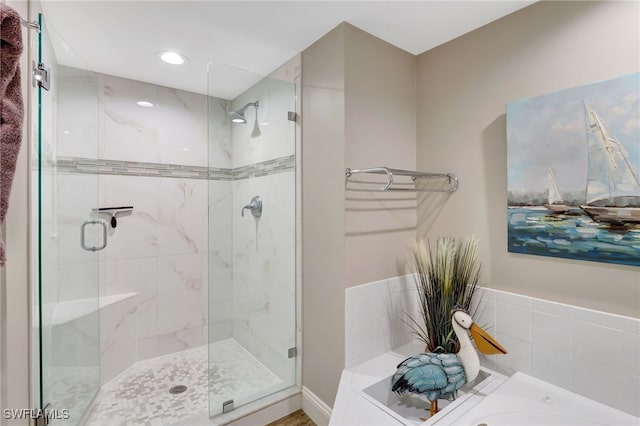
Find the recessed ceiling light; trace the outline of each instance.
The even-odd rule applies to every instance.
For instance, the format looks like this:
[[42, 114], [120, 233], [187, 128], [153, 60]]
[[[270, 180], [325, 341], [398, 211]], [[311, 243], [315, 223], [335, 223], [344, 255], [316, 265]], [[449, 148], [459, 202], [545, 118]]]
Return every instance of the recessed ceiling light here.
[[170, 51], [163, 51], [165, 52], [160, 52], [159, 55], [160, 59], [167, 63], [174, 65], [178, 65], [182, 64], [186, 61], [186, 57], [176, 52]]
[[146, 101], [139, 101], [135, 103], [137, 104], [137, 105], [142, 107], [149, 108], [153, 107], [154, 105], [153, 103]]

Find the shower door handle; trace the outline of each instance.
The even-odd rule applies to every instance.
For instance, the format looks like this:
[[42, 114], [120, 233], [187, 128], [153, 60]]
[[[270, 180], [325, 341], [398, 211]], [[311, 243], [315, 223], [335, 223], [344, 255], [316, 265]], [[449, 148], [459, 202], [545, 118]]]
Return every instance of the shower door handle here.
[[[93, 252], [98, 251], [104, 249], [107, 245], [107, 228], [105, 220], [95, 219], [90, 219], [82, 224], [81, 229], [81, 245], [84, 250]], [[86, 229], [87, 225], [100, 225], [102, 228], [102, 245], [98, 246], [87, 246], [85, 237]]]

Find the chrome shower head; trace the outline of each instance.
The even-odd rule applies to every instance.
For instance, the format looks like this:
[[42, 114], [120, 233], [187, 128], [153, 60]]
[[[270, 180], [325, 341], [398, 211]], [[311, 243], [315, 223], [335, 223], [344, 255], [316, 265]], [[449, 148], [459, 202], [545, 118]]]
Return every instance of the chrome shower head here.
[[[252, 106], [256, 108], [256, 115], [259, 104], [258, 100], [254, 102], [248, 103], [241, 108], [236, 110], [230, 111], [229, 114], [230, 117], [233, 122], [238, 123], [246, 124], [248, 122], [247, 121], [244, 114], [247, 107]], [[256, 117], [257, 119], [257, 114]]]
[[241, 110], [237, 110], [231, 111], [230, 110], [229, 115], [232, 121], [232, 122], [245, 124], [247, 122], [244, 116], [244, 109], [239, 109]]

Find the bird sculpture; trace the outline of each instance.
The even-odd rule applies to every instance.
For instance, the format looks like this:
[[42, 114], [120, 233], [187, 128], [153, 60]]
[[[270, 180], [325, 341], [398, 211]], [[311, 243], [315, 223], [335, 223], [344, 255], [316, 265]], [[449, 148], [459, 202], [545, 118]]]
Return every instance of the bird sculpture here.
[[478, 354], [472, 344], [468, 332], [473, 336], [479, 351], [485, 354], [504, 354], [508, 352], [484, 330], [474, 323], [470, 315], [463, 308], [455, 308], [452, 314], [452, 326], [460, 344], [459, 353], [422, 353], [408, 358], [398, 365], [397, 370], [392, 379], [392, 391], [401, 394], [406, 392], [424, 394], [430, 402], [430, 417], [438, 412], [438, 398], [444, 398], [455, 397], [456, 391], [466, 383], [474, 380], [479, 373], [480, 365]]

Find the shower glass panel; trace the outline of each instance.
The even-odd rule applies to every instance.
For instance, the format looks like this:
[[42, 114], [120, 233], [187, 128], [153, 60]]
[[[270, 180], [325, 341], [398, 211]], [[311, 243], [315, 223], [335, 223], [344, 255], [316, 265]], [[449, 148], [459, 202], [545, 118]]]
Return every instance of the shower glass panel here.
[[209, 65], [208, 75], [209, 157], [209, 247], [208, 258], [209, 336], [209, 415], [216, 416], [290, 387], [296, 385], [296, 235], [295, 168], [296, 142], [296, 125], [293, 119], [296, 108], [296, 87], [292, 76], [298, 69], [288, 64], [266, 77], [214, 63]]
[[[100, 384], [98, 248], [106, 242], [104, 224], [93, 215], [92, 209], [98, 207], [98, 172], [83, 170], [70, 155], [97, 158], [98, 148], [98, 101], [97, 78], [93, 73], [79, 69], [82, 62], [67, 48], [65, 53], [66, 61], [74, 61], [76, 68], [68, 68], [58, 63], [54, 46], [67, 46], [54, 29], [39, 15], [42, 31], [38, 35], [38, 58], [34, 59], [49, 68], [50, 90], [38, 88], [36, 93], [37, 109], [37, 125], [32, 166], [32, 188], [35, 231], [33, 269], [39, 296], [38, 310], [40, 359], [37, 361], [40, 375], [40, 405], [58, 411], [54, 424], [78, 424], [98, 391]], [[69, 114], [68, 104], [75, 103], [82, 98], [82, 104], [75, 115]]]

